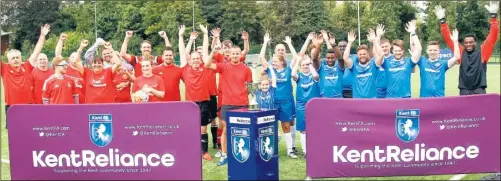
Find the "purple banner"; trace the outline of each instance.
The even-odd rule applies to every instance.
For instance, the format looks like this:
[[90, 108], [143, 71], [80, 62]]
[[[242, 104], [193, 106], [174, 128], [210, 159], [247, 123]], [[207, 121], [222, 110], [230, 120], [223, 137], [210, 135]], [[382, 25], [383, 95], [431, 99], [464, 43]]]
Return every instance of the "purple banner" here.
[[15, 180], [26, 180], [30, 179], [43, 180], [137, 180], [202, 180], [201, 170], [200, 121], [200, 113], [196, 104], [188, 102], [174, 102], [172, 103], [72, 105], [21, 105], [11, 107], [8, 112], [8, 125], [11, 178]]
[[307, 141], [308, 154], [307, 161], [307, 175], [314, 178], [401, 176], [413, 176], [470, 173], [491, 173], [500, 171], [500, 95], [496, 94], [487, 95], [415, 99], [313, 99], [306, 105]]

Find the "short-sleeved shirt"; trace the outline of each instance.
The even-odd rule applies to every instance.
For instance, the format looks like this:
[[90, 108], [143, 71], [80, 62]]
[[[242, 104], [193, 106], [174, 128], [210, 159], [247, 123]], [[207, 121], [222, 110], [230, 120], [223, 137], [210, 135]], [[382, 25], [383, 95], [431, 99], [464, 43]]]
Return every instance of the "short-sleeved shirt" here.
[[379, 68], [376, 64], [374, 58], [370, 59], [365, 65], [360, 64], [358, 57], [353, 57], [353, 64], [350, 70], [354, 79], [353, 86], [353, 98], [376, 98], [377, 94], [376, 93], [376, 79], [379, 72]]
[[44, 102], [42, 101], [43, 87], [45, 82], [50, 76], [54, 74], [54, 72], [51, 68], [47, 68], [45, 71], [38, 68], [34, 68], [32, 72], [33, 84], [33, 98], [34, 104], [41, 104]]
[[445, 97], [445, 73], [449, 68], [447, 59], [440, 59], [432, 61], [425, 57], [420, 57], [418, 64], [420, 68], [420, 80], [421, 84], [420, 91], [420, 97]]
[[43, 89], [43, 94], [42, 98], [43, 100], [47, 100], [49, 104], [75, 104], [75, 96], [79, 94], [78, 93], [77, 90], [75, 86], [75, 82], [72, 77], [66, 76], [68, 75], [65, 75], [61, 76], [53, 76], [49, 78], [44, 82]]
[[393, 56], [393, 58], [383, 61], [383, 67], [386, 73], [387, 87], [387, 98], [411, 98], [411, 76], [413, 67], [416, 65], [409, 57], [403, 58], [400, 60], [396, 60]]
[[101, 72], [97, 73], [92, 70], [88, 69], [84, 69], [84, 77], [86, 84], [85, 93], [86, 99], [86, 103], [115, 103], [116, 91], [113, 81], [114, 75], [112, 68], [108, 68], [101, 71]]
[[163, 63], [153, 68], [153, 72], [155, 75], [159, 75], [163, 79], [164, 83], [164, 87], [166, 88], [165, 93], [165, 97], [164, 95], [163, 101], [180, 101], [181, 99], [180, 93], [180, 89], [179, 85], [181, 80], [183, 69], [173, 64], [169, 65], [166, 65]]
[[5, 93], [5, 101], [6, 105], [25, 104], [29, 104], [33, 103], [33, 80], [31, 74], [34, 68], [29, 61], [25, 61], [27, 62], [21, 64], [19, 70], [15, 70], [12, 66], [6, 63], [1, 62], [1, 75]]
[[[132, 89], [132, 93], [133, 91], [134, 93], [140, 90], [145, 86], [151, 87], [152, 88], [158, 91], [165, 91], [164, 83], [161, 77], [157, 75], [153, 75], [149, 77], [141, 76], [137, 77], [134, 82]], [[155, 94], [149, 93], [148, 92], [149, 99], [148, 97], [148, 102], [155, 102], [162, 101], [162, 98], [159, 98], [154, 95]]]
[[249, 67], [241, 63], [237, 64], [227, 63], [216, 63], [216, 71], [222, 75], [222, 82], [224, 86], [222, 88], [222, 93], [223, 97], [222, 104], [223, 105], [244, 106], [249, 104], [247, 85], [247, 83], [252, 82], [252, 73]]
[[185, 84], [185, 100], [188, 101], [198, 102], [211, 100], [210, 99], [209, 90], [209, 84], [208, 80], [210, 75], [209, 74], [212, 70], [209, 69], [202, 66], [197, 69], [196, 70], [189, 65], [183, 66], [182, 75], [181, 77]]

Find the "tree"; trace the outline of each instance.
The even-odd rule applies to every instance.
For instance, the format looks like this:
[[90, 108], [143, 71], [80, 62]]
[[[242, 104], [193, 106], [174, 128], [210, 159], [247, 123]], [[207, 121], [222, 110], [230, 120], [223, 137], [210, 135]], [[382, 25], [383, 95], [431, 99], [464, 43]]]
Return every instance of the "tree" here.
[[458, 9], [458, 13], [459, 15], [457, 21], [457, 28], [460, 33], [460, 38], [467, 34], [475, 34], [480, 41], [484, 41], [487, 36], [489, 29], [490, 24], [487, 19], [488, 17], [486, 12], [487, 10], [483, 7], [478, 6], [477, 0], [472, 0], [466, 2], [462, 7], [465, 9]]
[[206, 19], [207, 23], [211, 26], [209, 27], [220, 27], [219, 21], [220, 23], [220, 17], [222, 17], [223, 13], [222, 8], [221, 10], [221, 5], [220, 1], [216, 0], [206, 0], [204, 1], [200, 1], [198, 2], [198, 6], [199, 6], [204, 19]]
[[457, 6], [460, 3], [453, 1], [430, 1], [428, 4], [426, 11], [427, 17], [425, 23], [426, 28], [423, 28], [423, 34], [428, 36], [423, 37], [424, 42], [425, 41], [440, 41], [441, 44], [445, 44], [444, 40], [441, 34], [440, 25], [440, 23], [435, 14], [435, 9], [436, 5], [441, 5], [446, 11], [446, 19], [450, 29], [452, 29], [456, 28]]
[[223, 1], [221, 7], [224, 13], [217, 23], [221, 25], [221, 40], [229, 39], [236, 45], [243, 46], [243, 41], [241, 38], [241, 31], [247, 31], [249, 35], [249, 41], [255, 41], [262, 35], [259, 17], [256, 17], [259, 11], [257, 7], [258, 7], [256, 2], [240, 1], [242, 2], [228, 1]]

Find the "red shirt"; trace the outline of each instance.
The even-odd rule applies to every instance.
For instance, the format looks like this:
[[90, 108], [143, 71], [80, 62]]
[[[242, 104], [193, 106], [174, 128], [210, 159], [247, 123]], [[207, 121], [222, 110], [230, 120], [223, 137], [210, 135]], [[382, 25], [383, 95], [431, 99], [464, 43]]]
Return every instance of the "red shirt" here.
[[180, 90], [179, 86], [181, 78], [182, 72], [182, 68], [179, 67], [173, 64], [169, 65], [166, 65], [162, 63], [162, 64], [157, 66], [153, 68], [153, 74], [158, 75], [162, 78], [164, 83], [164, 87], [168, 89], [165, 90], [165, 94], [163, 100], [164, 101], [181, 101]]
[[208, 81], [209, 75], [212, 70], [210, 70], [202, 66], [198, 70], [194, 70], [191, 66], [187, 65], [183, 67], [183, 71], [182, 78], [185, 84], [185, 99], [186, 101], [190, 101], [197, 102], [210, 100], [209, 91]]
[[44, 71], [38, 68], [34, 68], [32, 72], [33, 84], [33, 96], [34, 96], [33, 100], [34, 104], [41, 104], [43, 103], [42, 100], [43, 86], [45, 82], [54, 72], [51, 68], [48, 68], [48, 69]]
[[75, 81], [70, 76], [64, 75], [62, 77], [58, 77], [54, 76], [46, 80], [43, 86], [43, 94], [42, 98], [49, 101], [49, 104], [75, 104], [75, 102], [74, 95], [78, 95], [77, 89], [76, 89], [75, 85]]
[[[74, 69], [70, 66], [67, 68], [67, 72], [66, 75], [72, 77], [75, 82], [75, 86], [77, 90], [77, 92], [79, 96], [79, 104], [84, 104], [85, 102], [85, 82], [83, 78], [83, 76], [78, 70]], [[89, 68], [84, 67], [84, 71]]]
[[222, 89], [222, 95], [225, 99], [222, 99], [222, 105], [226, 105], [243, 106], [249, 104], [247, 87], [246, 83], [252, 82], [252, 73], [249, 67], [241, 63], [234, 65], [230, 63], [218, 63], [216, 71], [223, 77], [222, 81], [223, 85], [225, 85]]
[[[141, 56], [129, 55], [131, 56], [131, 60], [125, 60], [128, 62], [133, 66], [134, 66], [134, 73], [135, 77], [138, 77], [143, 75], [142, 70], [140, 62], [142, 61], [142, 57]], [[155, 56], [153, 63], [153, 66], [155, 66], [164, 62], [161, 56]]]
[[[152, 75], [151, 77], [147, 77], [141, 76], [137, 77], [133, 85], [132, 92], [134, 93], [142, 89], [144, 85], [145, 86], [148, 86], [158, 91], [165, 91], [164, 83], [161, 77], [157, 75]], [[157, 97], [154, 95], [150, 93], [149, 96], [148, 102], [155, 102], [162, 101], [162, 99]]]
[[92, 70], [88, 69], [84, 69], [84, 78], [86, 83], [85, 94], [86, 100], [85, 98], [86, 103], [114, 103], [115, 101], [116, 91], [113, 82], [114, 73], [113, 73], [111, 68], [106, 68], [108, 69], [103, 69], [100, 73], [96, 73]]
[[[215, 63], [230, 63], [230, 61], [231, 61], [229, 57], [225, 57], [224, 55], [219, 53], [215, 53], [213, 57], [213, 58], [215, 61]], [[220, 73], [219, 78], [217, 90], [220, 92], [223, 90], [222, 87], [222, 77]], [[246, 56], [242, 56], [240, 60], [242, 62], [244, 62], [246, 58]], [[213, 95], [212, 93], [211, 95]], [[219, 96], [221, 96], [220, 94]]]
[[[131, 93], [130, 95], [131, 87], [131, 82], [129, 78], [124, 71], [123, 73], [119, 74], [115, 74], [113, 81], [114, 85], [115, 88], [117, 92], [116, 93], [115, 102], [120, 103], [127, 102], [131, 102]], [[118, 88], [117, 86], [122, 83], [126, 85], [126, 86], [122, 88]], [[128, 72], [131, 73], [133, 72]]]
[[6, 105], [25, 104], [29, 104], [33, 103], [33, 80], [31, 74], [34, 68], [29, 61], [27, 61], [20, 65], [20, 69], [17, 71], [12, 68], [8, 63], [1, 62], [1, 76], [3, 80], [3, 84], [5, 93], [5, 99]]

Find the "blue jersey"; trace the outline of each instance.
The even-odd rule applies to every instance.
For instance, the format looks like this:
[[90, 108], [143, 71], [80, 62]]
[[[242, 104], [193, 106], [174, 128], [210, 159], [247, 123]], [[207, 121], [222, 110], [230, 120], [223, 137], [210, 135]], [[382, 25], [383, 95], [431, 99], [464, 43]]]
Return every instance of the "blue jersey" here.
[[268, 91], [264, 92], [261, 90], [260, 89], [256, 90], [255, 94], [256, 96], [256, 100], [258, 104], [259, 108], [273, 109], [274, 107], [275, 102], [274, 101], [275, 91], [276, 89], [274, 87], [270, 86]]
[[376, 93], [376, 79], [379, 72], [379, 68], [376, 64], [374, 58], [370, 59], [369, 62], [364, 65], [359, 64], [358, 57], [354, 57], [350, 60], [353, 60], [353, 64], [350, 70], [354, 78], [353, 87], [353, 98], [376, 98], [377, 94]]
[[[376, 87], [377, 88], [382, 88], [386, 89], [387, 88], [386, 79], [386, 73], [384, 68], [382, 67], [380, 67], [379, 71], [380, 71], [376, 79], [377, 82]], [[389, 61], [395, 56], [392, 54], [388, 56], [386, 56], [384, 57], [384, 61]]]
[[298, 103], [306, 104], [309, 100], [315, 97], [320, 97], [320, 93], [319, 89], [318, 82], [314, 80], [312, 73], [307, 74], [301, 73], [303, 72], [298, 72], [298, 77], [296, 89], [296, 99]]
[[[353, 83], [354, 81], [354, 77], [352, 75], [351, 71], [349, 69], [345, 69], [344, 71], [343, 78], [343, 90], [352, 90]], [[351, 60], [353, 60], [358, 56], [355, 54], [351, 54], [350, 56]]]
[[[293, 98], [293, 89], [292, 85], [291, 76], [292, 70], [290, 66], [288, 66], [283, 69], [279, 71], [278, 71], [274, 69], [272, 70], [275, 71], [277, 85], [275, 93], [275, 98], [274, 96], [275, 101], [284, 101], [289, 100]], [[266, 71], [268, 75], [268, 77], [271, 77], [270, 70], [271, 69], [267, 69]]]
[[420, 57], [418, 64], [420, 68], [420, 74], [421, 84], [420, 93], [420, 97], [445, 97], [445, 74], [448, 69], [448, 59], [439, 59], [434, 61], [430, 61], [429, 59], [424, 57]]
[[412, 62], [411, 58], [407, 57], [397, 61], [394, 57], [388, 60], [384, 60], [383, 66], [385, 70], [386, 74], [387, 82], [387, 98], [411, 98], [411, 75], [413, 67], [417, 64]]
[[320, 95], [323, 97], [330, 98], [342, 98], [343, 82], [344, 69], [341, 69], [341, 68], [338, 61], [336, 61], [334, 66], [333, 67], [327, 66], [327, 62], [323, 61], [320, 65], [320, 67], [318, 71], [320, 79], [319, 80]]

